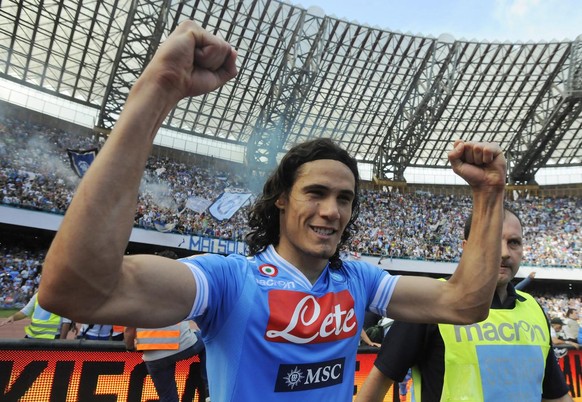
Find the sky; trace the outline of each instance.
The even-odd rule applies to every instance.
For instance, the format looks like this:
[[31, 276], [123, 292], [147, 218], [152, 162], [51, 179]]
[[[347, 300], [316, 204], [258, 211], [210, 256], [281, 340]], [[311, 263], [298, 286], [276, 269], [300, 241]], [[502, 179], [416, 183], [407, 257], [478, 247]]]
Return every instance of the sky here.
[[323, 10], [325, 15], [334, 15], [339, 18], [389, 30], [418, 35], [438, 37], [444, 33], [448, 33], [458, 40], [529, 42], [573, 40], [582, 34], [582, 1], [578, 0], [300, 0], [288, 0], [286, 2], [308, 8], [315, 5]]

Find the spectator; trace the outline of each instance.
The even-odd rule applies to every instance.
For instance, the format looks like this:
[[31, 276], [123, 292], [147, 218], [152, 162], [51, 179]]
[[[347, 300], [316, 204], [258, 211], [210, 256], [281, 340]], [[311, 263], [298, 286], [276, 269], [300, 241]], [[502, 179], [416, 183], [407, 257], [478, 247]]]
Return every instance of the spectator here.
[[550, 320], [551, 328], [551, 334], [552, 344], [555, 346], [567, 345], [575, 347], [577, 349], [579, 349], [579, 344], [575, 342], [564, 339], [563, 331], [562, 331], [564, 323], [559, 317], [555, 317]]
[[25, 338], [38, 339], [66, 339], [68, 333], [72, 326], [72, 321], [52, 313], [42, 308], [39, 304], [35, 293], [26, 306], [0, 323], [0, 327], [13, 322], [29, 317], [31, 320], [30, 324], [25, 327]]
[[88, 340], [107, 341], [111, 340], [112, 333], [113, 329], [113, 325], [89, 324], [83, 324], [80, 331], [79, 338]]
[[364, 329], [362, 329], [361, 332], [361, 343], [362, 341], [365, 345], [375, 347], [379, 347], [382, 345], [378, 342], [376, 342], [372, 340]]
[[[520, 266], [523, 253], [523, 231], [520, 218], [512, 211], [506, 209], [501, 237], [502, 253], [496, 290], [487, 319], [476, 324], [467, 326], [444, 324], [418, 324], [396, 321], [391, 327], [383, 341], [381, 350], [357, 398], [357, 402], [369, 402], [382, 401], [390, 386], [395, 382], [401, 381], [412, 367], [414, 395], [420, 400], [429, 401], [453, 400], [458, 401], [531, 401], [548, 400], [573, 401], [551, 346], [550, 333], [546, 316], [533, 297], [524, 292], [516, 291], [511, 283]], [[465, 220], [464, 245], [471, 240], [473, 216]], [[500, 328], [512, 328], [518, 331], [510, 334]], [[526, 371], [522, 366], [524, 361], [529, 363]], [[520, 321], [527, 324], [523, 330]], [[503, 336], [496, 336], [497, 332], [503, 332]]]
[[533, 271], [529, 273], [528, 276], [515, 285], [515, 289], [519, 290], [523, 290], [529, 286], [534, 279], [537, 272]]
[[[426, 260], [459, 261], [462, 218], [470, 210], [471, 200], [466, 196], [439, 195], [421, 191], [409, 193], [392, 193], [375, 190], [362, 191], [361, 210], [358, 225], [361, 229], [349, 245], [354, 253], [380, 256], [380, 265], [385, 259], [408, 258]], [[67, 209], [78, 182], [64, 157], [67, 149], [100, 148], [103, 138], [99, 136], [74, 135], [65, 131], [0, 116], [0, 122], [8, 129], [0, 138], [1, 161], [0, 166], [0, 201], [7, 205], [63, 213]], [[150, 156], [146, 164], [135, 216], [135, 226], [155, 230], [155, 221], [166, 223], [175, 232], [205, 236], [242, 240], [249, 229], [245, 217], [249, 207], [243, 207], [229, 221], [217, 221], [208, 213], [194, 211], [184, 206], [189, 197], [199, 197], [214, 201], [227, 187], [243, 187], [241, 178], [234, 172], [218, 171], [159, 156]], [[580, 229], [582, 218], [582, 200], [574, 197], [531, 197], [508, 202], [523, 217], [525, 246], [524, 265], [582, 268]], [[391, 211], [387, 215], [378, 211]]]
[[578, 308], [568, 308], [564, 322], [563, 332], [566, 340], [573, 342], [577, 342], [580, 325], [578, 322]]
[[144, 352], [142, 356], [158, 394], [160, 402], [179, 402], [175, 375], [176, 363], [196, 355], [200, 355], [202, 379], [206, 383], [204, 355], [204, 345], [199, 333], [192, 331], [188, 322], [184, 321], [178, 324], [162, 328], [151, 329], [127, 327], [124, 332], [124, 341], [128, 350], [136, 350]]

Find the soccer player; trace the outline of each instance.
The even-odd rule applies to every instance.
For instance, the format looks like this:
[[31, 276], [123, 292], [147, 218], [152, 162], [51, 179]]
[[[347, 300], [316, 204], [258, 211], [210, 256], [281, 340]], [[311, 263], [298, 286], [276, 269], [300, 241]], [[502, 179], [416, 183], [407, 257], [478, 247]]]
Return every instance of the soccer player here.
[[162, 327], [190, 318], [199, 324], [206, 347], [209, 385], [213, 401], [324, 401], [347, 402], [352, 400], [356, 356], [365, 310], [412, 322], [472, 323], [486, 318], [494, 289], [499, 265], [506, 163], [499, 145], [456, 141], [448, 156], [454, 171], [468, 182], [473, 191], [473, 232], [454, 276], [447, 282], [418, 277], [393, 276], [364, 262], [339, 260], [339, 251], [354, 232], [359, 203], [359, 178], [356, 160], [330, 140], [320, 139], [293, 146], [267, 181], [249, 216], [250, 233], [247, 239], [251, 256], [207, 255], [178, 260], [149, 255], [124, 255], [133, 223], [140, 181], [153, 140], [167, 113], [184, 97], [207, 94], [236, 76], [236, 53], [229, 44], [189, 21], [185, 21], [164, 42], [133, 87], [114, 130], [82, 180], [47, 255], [38, 299], [44, 307], [82, 322], [110, 322], [137, 327]]

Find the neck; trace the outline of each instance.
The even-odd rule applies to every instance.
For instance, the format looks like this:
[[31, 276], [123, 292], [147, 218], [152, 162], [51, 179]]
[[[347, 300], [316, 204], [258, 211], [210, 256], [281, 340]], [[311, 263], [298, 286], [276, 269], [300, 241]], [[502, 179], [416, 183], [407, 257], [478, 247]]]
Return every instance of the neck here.
[[276, 251], [281, 257], [294, 266], [306, 277], [311, 284], [315, 283], [329, 262], [329, 259], [315, 256], [301, 255], [298, 253], [289, 253], [285, 247], [281, 247], [280, 244], [274, 247]]
[[507, 290], [507, 285], [504, 285], [496, 288], [496, 293], [502, 303], [504, 303], [507, 298], [508, 293]]

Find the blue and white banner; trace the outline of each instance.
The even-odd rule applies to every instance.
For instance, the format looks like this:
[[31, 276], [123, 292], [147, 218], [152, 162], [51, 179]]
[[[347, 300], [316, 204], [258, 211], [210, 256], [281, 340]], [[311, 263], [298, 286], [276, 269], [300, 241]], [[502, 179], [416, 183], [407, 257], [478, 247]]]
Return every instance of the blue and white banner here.
[[98, 149], [82, 150], [77, 150], [67, 149], [67, 153], [69, 157], [70, 163], [72, 168], [79, 177], [82, 178], [97, 155]]
[[229, 192], [224, 192], [216, 199], [214, 203], [210, 206], [209, 211], [214, 218], [218, 220], [223, 220], [230, 219], [245, 203], [251, 197], [251, 193]]
[[201, 213], [205, 211], [212, 203], [212, 201], [206, 199], [201, 197], [195, 196], [190, 196], [187, 201], [186, 203], [186, 207], [196, 212]]

